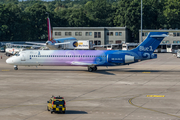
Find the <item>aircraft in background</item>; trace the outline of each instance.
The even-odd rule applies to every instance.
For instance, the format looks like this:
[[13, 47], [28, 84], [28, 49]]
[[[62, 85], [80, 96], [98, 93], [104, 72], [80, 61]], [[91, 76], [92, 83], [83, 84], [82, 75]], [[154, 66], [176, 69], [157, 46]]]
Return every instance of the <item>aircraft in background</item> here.
[[88, 67], [88, 71], [90, 72], [95, 71], [97, 70], [97, 66], [113, 66], [130, 64], [145, 60], [157, 58], [157, 54], [153, 54], [154, 51], [165, 37], [167, 37], [168, 32], [150, 32], [145, 40], [138, 46], [134, 49], [130, 50], [110, 50], [112, 51], [106, 50], [46, 50], [48, 51], [44, 50], [43, 51], [39, 50], [32, 50], [22, 51], [12, 57], [8, 58], [6, 61], [7, 64], [14, 65], [14, 69], [18, 71], [18, 66], [84, 66]]
[[[48, 36], [48, 41], [45, 43], [30, 42], [27, 42], [25, 43], [38, 45], [42, 46], [46, 46], [51, 50], [56, 50], [63, 49], [62, 46], [63, 45], [71, 43], [68, 41], [75, 41], [76, 40], [77, 42], [77, 39], [73, 37], [62, 38], [54, 39], [53, 39], [51, 27], [50, 20], [49, 16], [47, 19]], [[67, 41], [69, 42], [66, 42]]]

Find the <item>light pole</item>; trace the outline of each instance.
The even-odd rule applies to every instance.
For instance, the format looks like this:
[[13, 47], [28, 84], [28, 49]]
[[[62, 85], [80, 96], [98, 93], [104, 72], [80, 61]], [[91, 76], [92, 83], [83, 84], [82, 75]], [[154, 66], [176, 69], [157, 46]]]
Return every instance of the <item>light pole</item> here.
[[142, 0], [141, 1], [141, 42], [143, 42], [142, 35], [142, 22], [143, 24], [142, 17], [143, 17], [142, 14]]

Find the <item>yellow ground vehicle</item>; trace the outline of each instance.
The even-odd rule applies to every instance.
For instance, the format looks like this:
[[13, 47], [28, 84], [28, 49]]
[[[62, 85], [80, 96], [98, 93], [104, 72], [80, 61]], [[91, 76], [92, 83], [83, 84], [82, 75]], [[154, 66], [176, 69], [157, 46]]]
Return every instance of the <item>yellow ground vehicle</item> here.
[[56, 97], [52, 96], [48, 102], [47, 100], [48, 105], [47, 106], [47, 110], [52, 112], [50, 113], [52, 114], [54, 112], [60, 112], [64, 114], [65, 114], [66, 108], [66, 103], [64, 99], [65, 98], [58, 96], [60, 97]]

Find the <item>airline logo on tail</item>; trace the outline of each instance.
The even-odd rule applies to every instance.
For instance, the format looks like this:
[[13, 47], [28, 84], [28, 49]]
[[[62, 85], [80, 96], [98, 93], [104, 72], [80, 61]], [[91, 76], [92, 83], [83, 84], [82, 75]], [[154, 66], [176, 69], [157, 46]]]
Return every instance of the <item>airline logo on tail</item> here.
[[50, 20], [51, 19], [47, 18], [48, 31], [48, 41], [52, 41], [50, 42], [55, 43], [57, 42], [54, 40], [53, 40], [51, 27]]
[[147, 47], [141, 46], [139, 47], [139, 51], [153, 51], [152, 46]]

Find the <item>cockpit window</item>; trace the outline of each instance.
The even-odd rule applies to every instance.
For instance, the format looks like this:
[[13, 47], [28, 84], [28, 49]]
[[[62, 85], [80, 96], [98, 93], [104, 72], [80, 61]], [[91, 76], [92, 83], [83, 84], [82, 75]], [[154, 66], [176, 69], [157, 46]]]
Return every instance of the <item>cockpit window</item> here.
[[21, 56], [19, 55], [21, 54], [17, 53], [13, 56]]

